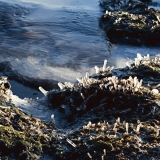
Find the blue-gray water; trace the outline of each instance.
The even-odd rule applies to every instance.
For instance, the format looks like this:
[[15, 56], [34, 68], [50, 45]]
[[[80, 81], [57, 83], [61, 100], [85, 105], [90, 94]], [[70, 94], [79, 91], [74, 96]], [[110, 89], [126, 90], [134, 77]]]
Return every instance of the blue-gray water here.
[[[2, 71], [1, 75], [6, 74], [14, 73], [12, 80], [23, 77], [31, 84], [33, 80], [39, 82], [42, 80], [59, 81], [63, 82], [67, 81], [76, 82], [76, 77], [80, 77], [84, 76], [85, 72], [93, 73], [95, 65], [102, 66], [104, 59], [108, 59], [108, 65], [112, 65], [116, 67], [124, 67], [127, 60], [129, 59], [133, 60], [136, 56], [137, 52], [145, 55], [149, 53], [152, 55], [160, 54], [159, 48], [155, 47], [149, 47], [143, 46], [139, 47], [133, 46], [112, 44], [108, 42], [103, 31], [99, 28], [98, 20], [102, 14], [102, 10], [99, 6], [99, 0], [44, 0], [0, 0], [0, 67]], [[19, 85], [11, 81], [13, 93], [22, 98], [27, 97], [31, 97], [35, 98], [36, 96], [43, 97], [38, 91], [38, 88], [34, 88], [37, 90], [31, 90], [23, 86], [23, 84]], [[40, 114], [41, 109], [38, 110], [37, 114]], [[45, 87], [45, 81], [43, 85]], [[48, 84], [46, 83], [46, 89]]]

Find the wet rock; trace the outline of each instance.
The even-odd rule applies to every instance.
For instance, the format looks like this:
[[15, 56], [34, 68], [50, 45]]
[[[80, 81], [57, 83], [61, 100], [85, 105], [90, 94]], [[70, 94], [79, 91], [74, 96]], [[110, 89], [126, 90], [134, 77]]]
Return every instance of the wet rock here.
[[[119, 10], [115, 7], [111, 10], [109, 6], [108, 1], [103, 2], [103, 4], [101, 1], [101, 6], [103, 7], [105, 11], [104, 15], [100, 18], [100, 25], [105, 31], [110, 41], [114, 43], [123, 43], [135, 45], [144, 45], [142, 44], [155, 46], [160, 45], [160, 41], [158, 37], [160, 36], [160, 20], [159, 15], [160, 17], [160, 11], [148, 7], [145, 2], [136, 1], [126, 2], [128, 3], [130, 7], [124, 7], [124, 5], [120, 6]], [[109, 2], [114, 6], [115, 6], [115, 2]]]

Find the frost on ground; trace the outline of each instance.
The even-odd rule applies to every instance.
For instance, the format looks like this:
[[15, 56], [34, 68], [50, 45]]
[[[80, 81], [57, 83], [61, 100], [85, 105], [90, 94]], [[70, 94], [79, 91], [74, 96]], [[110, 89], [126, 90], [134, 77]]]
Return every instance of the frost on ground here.
[[[12, 93], [10, 84], [5, 76], [0, 77], [0, 134], [0, 157], [5, 158], [32, 159], [39, 159], [43, 154], [47, 154], [56, 159], [138, 159], [136, 158], [148, 159], [152, 158], [157, 159], [160, 157], [160, 109], [160, 87], [159, 83], [160, 71], [159, 73], [160, 62], [158, 57], [151, 59], [149, 55], [143, 57], [138, 53], [133, 64], [127, 63], [126, 68], [117, 69], [113, 69], [113, 67], [107, 66], [107, 60], [105, 60], [102, 67], [95, 66], [96, 73], [90, 77], [88, 73], [82, 78], [77, 78], [77, 83], [73, 84], [69, 82], [62, 83], [58, 83], [59, 89], [47, 91], [41, 87], [39, 88], [46, 97], [38, 101], [30, 99], [21, 99]], [[29, 107], [34, 110], [35, 105], [40, 106], [48, 105], [50, 113], [49, 121], [45, 122], [26, 113], [24, 113], [25, 107]]]

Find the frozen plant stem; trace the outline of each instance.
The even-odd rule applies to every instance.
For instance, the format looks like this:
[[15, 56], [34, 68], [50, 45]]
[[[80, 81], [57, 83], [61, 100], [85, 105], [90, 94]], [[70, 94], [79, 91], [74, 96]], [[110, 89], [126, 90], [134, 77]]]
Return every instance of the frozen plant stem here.
[[159, 127], [156, 131], [156, 135], [158, 138], [160, 129]]
[[140, 129], [140, 124], [138, 124], [136, 129], [136, 133], [139, 133]]
[[107, 60], [104, 60], [103, 70], [101, 71], [105, 72], [107, 63]]
[[92, 157], [90, 153], [88, 151], [87, 155], [88, 155], [91, 160], [92, 158]]
[[102, 150], [104, 151], [104, 155], [106, 155], [106, 149]]
[[68, 143], [74, 147], [76, 147], [76, 144], [71, 141], [71, 140], [67, 138], [66, 140]]
[[126, 123], [126, 134], [128, 134], [128, 129], [129, 127], [128, 123]]
[[120, 125], [120, 117], [118, 117], [117, 120], [117, 124]]

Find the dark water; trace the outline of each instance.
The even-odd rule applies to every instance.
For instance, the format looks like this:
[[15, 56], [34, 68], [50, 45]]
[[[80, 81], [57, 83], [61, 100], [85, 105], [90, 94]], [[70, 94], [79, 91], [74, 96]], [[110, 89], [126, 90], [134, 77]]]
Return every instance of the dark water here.
[[[125, 62], [129, 59], [133, 60], [136, 56], [137, 52], [145, 55], [149, 53], [152, 55], [160, 55], [160, 51], [159, 48], [155, 48], [142, 46], [141, 47], [112, 44], [108, 41], [103, 31], [99, 26], [99, 19], [102, 14], [102, 10], [99, 6], [99, 0], [51, 0], [23, 0], [19, 1], [13, 0], [0, 0], [0, 63], [1, 75], [8, 75], [10, 79], [17, 80], [22, 84], [12, 81], [11, 82], [13, 93], [22, 98], [27, 97], [35, 98], [37, 96], [42, 97], [38, 90], [38, 86], [41, 85], [46, 89], [50, 87], [54, 87], [53, 82], [57, 83], [59, 81], [63, 82], [68, 81], [75, 82], [77, 77], [82, 77], [87, 70], [91, 75], [94, 71], [94, 65], [102, 66], [104, 59], [108, 59], [108, 64], [117, 67], [125, 67]], [[43, 109], [34, 107], [39, 112], [33, 111], [33, 115], [40, 115]], [[41, 117], [44, 118], [51, 112], [45, 109], [46, 113]], [[31, 106], [30, 109], [25, 108], [28, 112], [32, 112]], [[25, 86], [34, 87], [35, 90], [31, 89]]]

